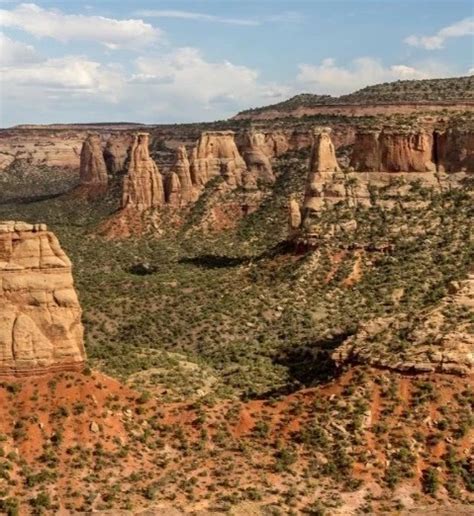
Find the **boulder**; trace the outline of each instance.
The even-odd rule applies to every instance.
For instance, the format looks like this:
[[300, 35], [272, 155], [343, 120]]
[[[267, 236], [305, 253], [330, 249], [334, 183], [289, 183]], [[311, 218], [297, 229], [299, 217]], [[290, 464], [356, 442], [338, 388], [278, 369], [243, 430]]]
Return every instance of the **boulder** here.
[[44, 224], [33, 225], [17, 222], [0, 222], [0, 375], [32, 375], [53, 370], [72, 370], [82, 367], [85, 357], [80, 305], [74, 288], [70, 262], [53, 233], [49, 232]]

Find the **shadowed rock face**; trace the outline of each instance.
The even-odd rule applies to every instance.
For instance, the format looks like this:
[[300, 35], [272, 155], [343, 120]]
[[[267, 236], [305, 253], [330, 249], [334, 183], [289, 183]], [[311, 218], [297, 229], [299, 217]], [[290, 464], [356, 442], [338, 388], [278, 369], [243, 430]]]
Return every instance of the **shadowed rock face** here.
[[116, 175], [125, 171], [125, 168], [128, 154], [134, 139], [133, 135], [128, 133], [123, 134], [114, 134], [108, 139], [103, 153], [108, 173], [112, 175]]
[[441, 133], [435, 133], [436, 143], [436, 150], [435, 154], [438, 161], [438, 169], [442, 172], [462, 172], [474, 170], [474, 133], [472, 132], [455, 128], [449, 128]]
[[266, 155], [265, 134], [253, 131], [247, 131], [244, 135], [242, 147], [243, 151], [242, 154], [248, 170], [246, 174], [253, 183], [258, 179], [268, 183], [273, 183], [275, 179], [269, 157]]
[[433, 155], [433, 135], [422, 130], [385, 129], [381, 131], [361, 131], [356, 134], [353, 153], [350, 165], [357, 171], [400, 172], [436, 172], [436, 164], [432, 161]]
[[0, 375], [19, 374], [24, 375], [35, 374], [51, 370], [67, 370], [81, 367], [85, 358], [83, 342], [83, 329], [81, 321], [81, 309], [73, 285], [70, 261], [62, 250], [56, 237], [42, 224], [31, 225], [19, 222], [0, 222]]
[[149, 141], [149, 135], [146, 133], [137, 133], [134, 138], [130, 152], [127, 174], [124, 178], [123, 185], [121, 209], [131, 208], [139, 212], [152, 208], [156, 208], [162, 206], [165, 200], [162, 175], [159, 172], [157, 166], [150, 156], [148, 147]]
[[177, 149], [176, 160], [172, 168], [172, 173], [167, 179], [165, 187], [166, 192], [166, 202], [173, 206], [178, 207], [185, 205], [196, 200], [197, 194], [193, 185], [191, 177], [190, 164], [187, 155], [186, 149], [183, 145]]
[[99, 189], [107, 187], [108, 181], [108, 177], [107, 170], [102, 151], [101, 144], [101, 140], [99, 135], [90, 134], [83, 144], [80, 157], [80, 184], [91, 188], [98, 187]]
[[245, 163], [237, 148], [234, 138], [234, 132], [230, 131], [212, 131], [208, 132], [203, 132], [193, 153], [191, 168], [191, 175], [193, 184], [200, 186], [205, 185], [211, 178], [221, 175], [230, 186], [237, 186], [242, 184], [242, 176], [246, 169]]

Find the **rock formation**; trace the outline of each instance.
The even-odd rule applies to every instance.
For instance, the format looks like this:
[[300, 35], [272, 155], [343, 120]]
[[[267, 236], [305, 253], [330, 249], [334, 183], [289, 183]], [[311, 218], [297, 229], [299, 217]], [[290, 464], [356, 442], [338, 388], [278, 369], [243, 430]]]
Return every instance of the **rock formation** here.
[[335, 148], [330, 138], [331, 129], [326, 127], [322, 128], [317, 127], [313, 131], [313, 143], [310, 160], [310, 172], [314, 175], [319, 174], [339, 172], [340, 168], [337, 162], [335, 152]]
[[265, 153], [266, 149], [265, 144], [265, 134], [251, 130], [245, 132], [242, 145], [242, 154], [248, 170], [245, 174], [247, 181], [254, 183], [259, 179], [267, 183], [273, 183], [275, 180], [270, 160]]
[[242, 177], [246, 169], [245, 163], [237, 148], [234, 137], [234, 132], [230, 131], [208, 131], [202, 133], [197, 145], [193, 153], [191, 167], [191, 176], [194, 185], [203, 186], [212, 178], [220, 175], [224, 178], [228, 185], [235, 187], [242, 184]]
[[42, 224], [33, 225], [20, 222], [0, 222], [0, 375], [21, 374], [35, 374], [46, 371], [76, 369], [83, 364], [85, 357], [83, 342], [83, 328], [81, 322], [81, 309], [73, 285], [70, 261], [62, 250], [56, 237]]
[[108, 139], [103, 153], [108, 173], [111, 175], [116, 175], [125, 172], [125, 168], [128, 154], [134, 139], [132, 134], [128, 133], [122, 133], [118, 134], [112, 134], [109, 139]]
[[166, 202], [177, 207], [188, 204], [196, 200], [197, 196], [197, 193], [193, 185], [191, 177], [190, 164], [187, 155], [186, 148], [182, 145], [177, 150], [176, 160], [172, 168], [171, 174], [167, 179], [165, 186]]
[[439, 171], [452, 173], [459, 172], [470, 172], [474, 171], [474, 132], [453, 127], [441, 132], [435, 133], [435, 149], [434, 153], [436, 157]]
[[124, 176], [121, 206], [122, 210], [130, 208], [136, 211], [141, 212], [151, 208], [157, 208], [164, 204], [165, 200], [162, 175], [159, 172], [157, 166], [150, 156], [148, 147], [149, 141], [149, 137], [148, 133], [137, 133], [134, 138], [130, 151], [126, 177]]
[[289, 140], [287, 135], [284, 131], [280, 130], [276, 130], [265, 133], [265, 154], [270, 158], [277, 157], [287, 152], [290, 148]]
[[103, 191], [107, 188], [108, 180], [107, 170], [102, 151], [100, 136], [95, 134], [89, 134], [82, 146], [80, 157], [80, 182], [81, 186], [86, 187], [92, 191]]
[[299, 232], [301, 224], [301, 211], [300, 206], [297, 200], [292, 198], [289, 202], [288, 207], [288, 214], [289, 218], [288, 222], [289, 232], [289, 237], [292, 238]]
[[356, 135], [351, 162], [351, 166], [357, 171], [370, 172], [436, 172], [436, 164], [432, 162], [433, 154], [433, 135], [421, 129], [385, 128], [381, 131], [373, 130], [359, 131]]
[[[474, 369], [474, 336], [470, 330], [474, 307], [474, 273], [465, 280], [452, 285], [451, 294], [447, 296], [435, 307], [416, 315], [414, 319], [405, 314], [399, 314], [395, 317], [381, 317], [363, 324], [357, 333], [345, 341], [332, 355], [337, 364], [362, 363], [400, 371], [423, 372], [441, 372], [459, 374], [470, 374]], [[406, 342], [406, 346], [400, 349], [399, 340]]]

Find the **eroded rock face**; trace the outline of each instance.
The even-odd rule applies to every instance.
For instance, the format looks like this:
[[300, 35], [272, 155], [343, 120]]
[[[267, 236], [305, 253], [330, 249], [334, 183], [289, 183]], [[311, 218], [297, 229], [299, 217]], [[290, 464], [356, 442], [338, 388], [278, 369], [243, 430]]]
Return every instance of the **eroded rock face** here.
[[432, 161], [433, 155], [433, 135], [422, 130], [396, 129], [385, 128], [381, 131], [376, 130], [362, 131], [356, 133], [351, 165], [355, 170], [369, 172], [436, 172], [436, 164]]
[[[465, 281], [452, 285], [452, 293], [444, 298], [437, 306], [417, 315], [416, 319], [412, 319], [406, 314], [397, 314], [397, 317], [381, 317], [363, 324], [357, 333], [345, 341], [333, 354], [333, 359], [340, 365], [352, 363], [363, 363], [400, 371], [425, 372], [441, 372], [457, 374], [471, 374], [474, 369], [474, 336], [471, 330], [471, 323], [474, 312], [474, 274], [471, 274]], [[401, 331], [403, 336], [401, 340], [406, 343], [401, 349], [399, 344]]]
[[53, 233], [49, 232], [44, 224], [33, 225], [20, 222], [0, 222], [0, 375], [20, 374], [28, 375], [53, 370], [66, 370], [80, 368], [85, 360], [83, 340], [83, 327], [81, 321], [81, 310], [74, 288], [70, 262]]
[[191, 176], [194, 185], [203, 186], [212, 178], [220, 175], [224, 178], [228, 185], [234, 187], [242, 184], [242, 177], [246, 169], [245, 163], [237, 148], [234, 137], [234, 132], [230, 131], [210, 131], [203, 132], [193, 153], [191, 167]]
[[188, 159], [186, 148], [181, 146], [177, 149], [176, 160], [172, 168], [172, 175], [167, 179], [166, 186], [166, 202], [177, 207], [188, 204], [196, 200], [197, 194], [192, 182], [191, 176], [190, 163]]
[[148, 133], [137, 133], [134, 138], [130, 151], [126, 177], [124, 176], [121, 206], [122, 209], [130, 208], [136, 211], [141, 212], [151, 208], [156, 208], [162, 206], [165, 201], [163, 179], [156, 164], [149, 155], [149, 137]]
[[267, 183], [273, 183], [275, 180], [270, 159], [266, 154], [265, 134], [251, 130], [244, 133], [242, 148], [243, 149], [242, 154], [247, 167], [246, 175], [250, 181], [255, 182], [259, 179]]
[[448, 128], [446, 131], [435, 134], [436, 144], [436, 155], [438, 162], [438, 170], [442, 172], [470, 172], [474, 171], [474, 133], [469, 131], [456, 128]]
[[100, 136], [95, 134], [89, 134], [83, 144], [80, 156], [80, 181], [81, 185], [94, 189], [107, 189], [108, 177], [107, 170], [103, 155]]
[[112, 134], [106, 143], [103, 154], [108, 173], [112, 175], [116, 175], [126, 171], [125, 169], [128, 153], [134, 140], [133, 135], [126, 133], [120, 134]]
[[339, 172], [340, 168], [336, 159], [335, 148], [330, 138], [331, 128], [322, 128], [318, 127], [313, 129], [313, 143], [310, 160], [310, 171], [312, 174], [325, 173], [330, 173]]

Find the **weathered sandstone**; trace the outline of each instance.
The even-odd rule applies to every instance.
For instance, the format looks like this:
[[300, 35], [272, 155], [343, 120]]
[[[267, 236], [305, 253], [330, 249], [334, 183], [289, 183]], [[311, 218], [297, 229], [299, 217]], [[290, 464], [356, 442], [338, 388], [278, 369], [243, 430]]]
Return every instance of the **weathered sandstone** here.
[[134, 139], [132, 134], [128, 133], [120, 133], [118, 134], [112, 134], [106, 144], [103, 153], [108, 173], [112, 175], [116, 175], [125, 172], [125, 168], [128, 154]]
[[357, 132], [351, 162], [351, 166], [358, 171], [371, 172], [436, 172], [436, 164], [432, 161], [433, 155], [433, 134], [420, 129], [413, 130], [400, 128], [396, 129], [385, 128], [381, 131], [373, 130]]
[[[197, 194], [192, 182], [191, 175], [190, 165], [185, 147], [182, 145], [178, 147], [175, 162], [172, 168], [172, 172], [171, 176], [177, 176], [171, 179], [169, 177], [166, 186], [167, 187], [166, 198], [167, 202], [176, 206], [185, 205], [196, 200]], [[170, 195], [173, 188], [176, 194], [179, 183], [179, 202], [176, 196]]]
[[322, 128], [318, 127], [313, 129], [313, 142], [310, 160], [310, 173], [314, 175], [319, 174], [339, 172], [340, 168], [337, 161], [335, 153], [335, 148], [330, 138], [331, 130], [332, 129], [324, 127]]
[[80, 367], [85, 358], [80, 306], [74, 288], [70, 262], [53, 233], [49, 232], [44, 224], [33, 225], [20, 222], [0, 222], [0, 375], [21, 374], [36, 374], [44, 371], [74, 369]]
[[165, 200], [162, 175], [159, 172], [157, 166], [150, 156], [148, 147], [149, 139], [148, 133], [139, 133], [135, 135], [130, 152], [127, 173], [123, 181], [123, 185], [121, 209], [131, 208], [139, 212], [152, 208], [157, 208], [164, 204]]
[[252, 182], [259, 180], [269, 183], [273, 183], [275, 179], [269, 157], [265, 154], [266, 150], [265, 143], [265, 134], [251, 130], [245, 132], [243, 140], [242, 150], [242, 154], [248, 170], [245, 175]]
[[165, 182], [165, 197], [166, 203], [172, 206], [177, 207], [181, 207], [182, 197], [182, 186], [179, 178], [176, 173], [173, 172], [167, 176]]
[[80, 158], [80, 184], [91, 189], [103, 190], [107, 188], [108, 180], [107, 170], [102, 151], [100, 135], [94, 134], [89, 134], [82, 146]]
[[210, 131], [202, 133], [193, 153], [191, 167], [191, 175], [194, 185], [203, 186], [212, 178], [220, 175], [224, 178], [228, 185], [234, 187], [242, 184], [242, 176], [246, 169], [245, 163], [237, 148], [234, 137], [234, 132], [230, 131]]
[[474, 172], [474, 134], [473, 132], [456, 128], [449, 128], [445, 131], [435, 133], [436, 145], [436, 155], [438, 162], [438, 170], [442, 172]]

